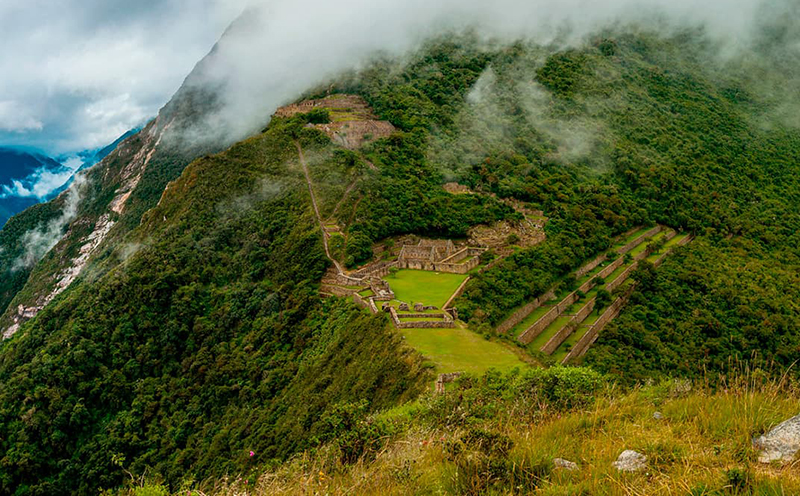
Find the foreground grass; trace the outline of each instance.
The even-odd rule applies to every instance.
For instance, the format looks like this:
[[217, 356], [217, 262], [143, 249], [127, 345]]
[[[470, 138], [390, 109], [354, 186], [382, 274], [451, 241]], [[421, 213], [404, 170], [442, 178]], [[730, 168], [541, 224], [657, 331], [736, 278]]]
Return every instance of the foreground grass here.
[[[555, 382], [543, 371], [545, 388], [551, 384], [563, 392], [548, 400], [532, 398], [490, 379], [484, 381], [480, 395], [470, 396], [470, 389], [453, 391], [446, 398], [430, 396], [386, 413], [370, 422], [391, 420], [401, 426], [397, 435], [354, 463], [341, 463], [341, 451], [332, 446], [302, 455], [272, 471], [246, 478], [210, 481], [200, 486], [202, 490], [184, 490], [182, 494], [249, 495], [401, 495], [476, 494], [603, 495], [781, 495], [800, 494], [800, 463], [767, 466], [758, 464], [750, 440], [799, 411], [799, 390], [776, 383], [759, 384], [743, 381], [716, 391], [679, 382], [664, 383], [623, 393], [606, 386], [593, 401], [570, 403], [576, 390], [569, 385], [586, 380], [585, 374], [561, 370]], [[610, 465], [624, 449], [634, 449], [648, 456], [648, 470], [634, 474], [621, 474]], [[557, 456], [579, 463], [580, 469], [574, 472], [554, 468], [552, 460]], [[491, 396], [496, 394], [498, 403], [492, 406]], [[662, 419], [653, 418], [656, 411], [663, 415]]]

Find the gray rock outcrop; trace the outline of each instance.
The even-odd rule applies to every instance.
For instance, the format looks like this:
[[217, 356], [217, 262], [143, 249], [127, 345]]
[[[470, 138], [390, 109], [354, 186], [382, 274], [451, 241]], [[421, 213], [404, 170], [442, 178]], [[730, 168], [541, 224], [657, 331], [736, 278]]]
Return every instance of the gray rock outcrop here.
[[644, 454], [639, 453], [633, 450], [626, 450], [621, 453], [616, 461], [611, 464], [621, 472], [634, 472], [642, 470], [646, 468], [647, 458]]
[[786, 462], [791, 461], [800, 448], [800, 414], [783, 422], [765, 434], [753, 440], [753, 447], [760, 450], [759, 457], [759, 462], [764, 463], [770, 463], [775, 461]]
[[559, 458], [554, 458], [553, 462], [555, 467], [563, 469], [570, 471], [575, 471], [579, 469], [577, 463], [565, 459]]

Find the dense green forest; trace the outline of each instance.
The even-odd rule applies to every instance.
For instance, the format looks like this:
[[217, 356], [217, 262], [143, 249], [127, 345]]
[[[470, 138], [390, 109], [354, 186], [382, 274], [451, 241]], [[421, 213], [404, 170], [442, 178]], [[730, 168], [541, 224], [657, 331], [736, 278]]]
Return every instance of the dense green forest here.
[[[338, 77], [326, 90], [359, 94], [400, 131], [357, 152], [342, 151], [300, 117], [274, 119], [262, 133], [189, 165], [152, 209], [165, 184], [183, 168], [179, 160], [157, 159], [132, 213], [120, 222], [134, 231], [103, 255], [108, 273], [76, 282], [0, 350], [0, 494], [88, 494], [122, 483], [126, 471], [157, 473], [174, 486], [182, 479], [243, 473], [330, 440], [330, 421], [355, 404], [367, 414], [413, 399], [430, 383], [431, 373], [418, 355], [407, 348], [384, 316], [371, 316], [345, 301], [318, 299], [318, 284], [328, 265], [296, 151], [298, 144], [310, 158], [312, 174], [329, 179], [319, 192], [322, 209], [331, 209], [352, 177], [359, 181], [341, 207], [348, 265], [367, 261], [373, 243], [400, 233], [462, 238], [473, 225], [520, 216], [501, 200], [512, 197], [546, 213], [548, 241], [520, 251], [473, 278], [457, 305], [472, 326], [494, 325], [520, 305], [566, 279], [571, 270], [610, 247], [612, 238], [635, 226], [659, 222], [700, 236], [654, 274], [642, 269], [632, 303], [585, 359], [595, 367], [634, 382], [659, 374], [694, 376], [726, 370], [729, 358], [748, 359], [757, 351], [783, 366], [791, 365], [798, 347], [798, 260], [800, 132], [780, 124], [760, 126], [771, 109], [743, 74], [710, 63], [702, 32], [667, 38], [649, 34], [604, 36], [567, 51], [525, 43], [487, 45], [471, 34], [429, 42], [409, 60], [377, 60], [359, 72]], [[451, 195], [441, 187], [448, 180], [468, 185], [477, 194]], [[591, 388], [597, 376], [586, 372]]]

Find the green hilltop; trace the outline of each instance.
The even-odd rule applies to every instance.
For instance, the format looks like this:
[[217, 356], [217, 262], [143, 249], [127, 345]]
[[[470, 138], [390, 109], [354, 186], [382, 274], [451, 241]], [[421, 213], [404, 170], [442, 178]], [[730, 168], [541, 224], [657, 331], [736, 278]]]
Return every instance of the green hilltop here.
[[[616, 494], [634, 488], [709, 495], [728, 487], [778, 495], [799, 490], [796, 477], [776, 468], [757, 469], [748, 439], [796, 412], [796, 361], [800, 340], [800, 130], [782, 122], [773, 93], [763, 95], [748, 63], [715, 59], [702, 32], [669, 35], [605, 33], [569, 50], [529, 43], [487, 43], [468, 33], [433, 39], [403, 60], [381, 59], [309, 91], [303, 100], [356, 94], [396, 130], [383, 137], [362, 136], [360, 148], [337, 144], [323, 126], [349, 120], [347, 112], [310, 112], [274, 117], [263, 131], [224, 150], [168, 148], [156, 153], [106, 244], [91, 257], [87, 271], [0, 345], [0, 494], [91, 494], [149, 480], [130, 494], [236, 493], [261, 478], [256, 494], [338, 493], [391, 494]], [[454, 329], [395, 329], [388, 315], [361, 310], [349, 297], [320, 298], [320, 285], [335, 260], [350, 271], [371, 263], [404, 236], [464, 241], [480, 226], [520, 226], [530, 220], [520, 211], [543, 212], [545, 240], [525, 246], [510, 235], [484, 255], [455, 303], [459, 317]], [[92, 230], [120, 184], [101, 182], [98, 168], [84, 213], [95, 221], [69, 233], [55, 251], [21, 275], [13, 270], [25, 232], [57, 215], [59, 201], [36, 207], [11, 220], [0, 236], [0, 266], [5, 274], [0, 291], [7, 319], [81, 249], [78, 239]], [[627, 303], [571, 368], [556, 367], [600, 313], [598, 307], [552, 356], [540, 350], [586, 302], [618, 297], [624, 289]], [[529, 343], [516, 339], [533, 321], [502, 333], [495, 330], [516, 311], [550, 291], [560, 300], [575, 292], [575, 305]], [[622, 480], [607, 474], [608, 465], [623, 448], [639, 448], [655, 461], [649, 474]], [[432, 282], [418, 275], [396, 289], [439, 305], [462, 281]], [[621, 268], [578, 294], [585, 281], [574, 272], [605, 253], [599, 272], [620, 258]], [[564, 477], [550, 465], [552, 456], [573, 457], [592, 471]], [[656, 224], [665, 230], [626, 256], [615, 250]], [[441, 395], [431, 393], [438, 372], [468, 371]], [[185, 97], [175, 112], [188, 123], [202, 99]], [[759, 378], [750, 389], [729, 379], [740, 365]], [[642, 434], [635, 426], [650, 420], [657, 406], [669, 420]], [[670, 391], [673, 378], [704, 383], [698, 392]], [[632, 268], [621, 290], [599, 297], [625, 268]], [[100, 166], [122, 171], [125, 155], [114, 155]], [[792, 79], [777, 59], [768, 77]], [[752, 411], [723, 426], [725, 412]], [[454, 195], [444, 184], [457, 183], [470, 192]], [[770, 44], [761, 47], [768, 66]]]

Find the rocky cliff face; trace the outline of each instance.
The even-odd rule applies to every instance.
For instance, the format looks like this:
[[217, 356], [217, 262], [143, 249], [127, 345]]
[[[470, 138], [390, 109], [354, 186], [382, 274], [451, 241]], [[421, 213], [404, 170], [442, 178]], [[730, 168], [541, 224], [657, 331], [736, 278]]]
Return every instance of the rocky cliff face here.
[[143, 213], [156, 205], [170, 181], [174, 180], [194, 158], [223, 149], [228, 143], [221, 142], [218, 136], [208, 130], [203, 117], [215, 112], [217, 99], [214, 90], [199, 84], [213, 56], [213, 52], [199, 63], [172, 99], [145, 128], [121, 142], [117, 148], [96, 165], [79, 173], [75, 182], [45, 207], [53, 211], [49, 217], [42, 219], [29, 212], [23, 212], [15, 224], [24, 226], [0, 237], [0, 273], [19, 282], [11, 288], [2, 287], [0, 302], [0, 334], [4, 340], [13, 336], [24, 322], [30, 319], [82, 276], [102, 274], [125, 258], [128, 250], [122, 241], [128, 232], [139, 224]]

